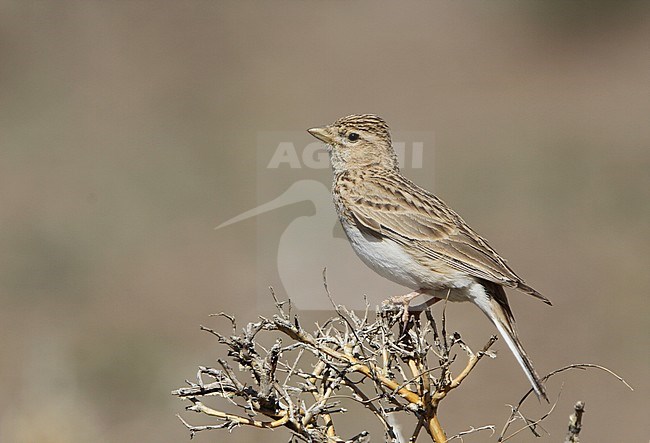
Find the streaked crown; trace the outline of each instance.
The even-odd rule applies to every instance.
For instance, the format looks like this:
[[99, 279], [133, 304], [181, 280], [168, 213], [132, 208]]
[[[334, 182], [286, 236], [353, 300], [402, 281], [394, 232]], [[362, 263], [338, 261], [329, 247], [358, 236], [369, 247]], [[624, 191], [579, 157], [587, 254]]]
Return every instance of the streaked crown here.
[[373, 134], [386, 141], [390, 144], [391, 142], [391, 137], [388, 125], [381, 117], [373, 114], [354, 114], [341, 118], [331, 125], [348, 131], [345, 132], [356, 131], [362, 131]]

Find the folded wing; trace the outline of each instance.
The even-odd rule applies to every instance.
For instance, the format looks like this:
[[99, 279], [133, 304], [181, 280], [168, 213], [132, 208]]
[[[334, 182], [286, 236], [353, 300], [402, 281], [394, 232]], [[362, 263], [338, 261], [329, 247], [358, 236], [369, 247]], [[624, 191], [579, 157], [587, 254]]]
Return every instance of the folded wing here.
[[398, 174], [373, 173], [369, 170], [362, 180], [356, 182], [355, 186], [345, 187], [339, 197], [358, 225], [368, 232], [385, 236], [398, 243], [406, 243], [420, 252], [419, 256], [421, 260], [441, 261], [452, 268], [472, 276], [502, 285], [519, 289], [551, 305], [549, 300], [529, 286], [515, 273], [491, 246], [465, 223], [460, 216], [434, 195], [414, 184]]

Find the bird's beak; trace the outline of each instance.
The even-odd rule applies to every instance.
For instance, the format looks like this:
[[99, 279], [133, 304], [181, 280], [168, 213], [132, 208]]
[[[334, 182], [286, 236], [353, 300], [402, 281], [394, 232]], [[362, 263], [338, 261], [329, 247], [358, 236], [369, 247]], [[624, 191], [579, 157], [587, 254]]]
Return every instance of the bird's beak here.
[[308, 129], [308, 131], [311, 135], [327, 144], [331, 144], [333, 140], [330, 132], [328, 128], [326, 127], [322, 127], [324, 128], [314, 128]]

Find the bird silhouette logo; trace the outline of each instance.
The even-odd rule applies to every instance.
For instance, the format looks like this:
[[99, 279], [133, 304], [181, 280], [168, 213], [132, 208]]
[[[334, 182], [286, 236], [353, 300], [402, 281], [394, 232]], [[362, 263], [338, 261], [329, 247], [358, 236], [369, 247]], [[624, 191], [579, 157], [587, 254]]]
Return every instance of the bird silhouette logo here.
[[[355, 255], [340, 225], [332, 201], [330, 190], [323, 182], [310, 178], [301, 178], [296, 180], [277, 196], [219, 224], [215, 229], [220, 230], [253, 218], [257, 220], [258, 248], [258, 271], [275, 265], [278, 273], [274, 275], [261, 271], [258, 277], [258, 303], [268, 305], [270, 285], [277, 292], [289, 297], [297, 309], [304, 310], [332, 310], [332, 304], [326, 294], [322, 272], [326, 268], [327, 284], [335, 302], [345, 304], [348, 308], [361, 310], [366, 308], [366, 303], [372, 308], [380, 304], [388, 295], [402, 291], [398, 285], [378, 279]], [[314, 169], [322, 169], [322, 164], [299, 163], [300, 160], [318, 153], [311, 142], [302, 154], [291, 143], [278, 141], [274, 151], [265, 148], [266, 158], [272, 153], [270, 162], [263, 159], [258, 163], [265, 165], [265, 170], [257, 174], [269, 182], [266, 187], [263, 182], [258, 186], [266, 199], [277, 184], [277, 174], [286, 162], [283, 174], [294, 173], [301, 170], [297, 166]], [[402, 156], [410, 155], [409, 168], [421, 167], [423, 142], [419, 141], [409, 144], [402, 142]], [[432, 140], [430, 134], [417, 133], [417, 139]], [[267, 172], [273, 170], [272, 178]], [[282, 222], [287, 226], [277, 226]], [[279, 239], [276, 234], [281, 231]]]

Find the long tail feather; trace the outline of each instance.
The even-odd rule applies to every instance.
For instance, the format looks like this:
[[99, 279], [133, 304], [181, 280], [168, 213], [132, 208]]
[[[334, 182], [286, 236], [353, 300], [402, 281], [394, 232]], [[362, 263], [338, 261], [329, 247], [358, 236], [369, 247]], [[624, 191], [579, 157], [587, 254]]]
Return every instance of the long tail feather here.
[[535, 370], [532, 362], [525, 351], [517, 335], [514, 323], [514, 318], [508, 304], [504, 289], [500, 286], [496, 284], [492, 287], [477, 283], [471, 290], [472, 300], [486, 315], [494, 324], [502, 337], [514, 355], [517, 361], [524, 371], [537, 396], [548, 401], [548, 399], [541, 379]]

